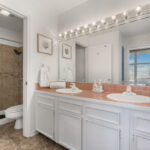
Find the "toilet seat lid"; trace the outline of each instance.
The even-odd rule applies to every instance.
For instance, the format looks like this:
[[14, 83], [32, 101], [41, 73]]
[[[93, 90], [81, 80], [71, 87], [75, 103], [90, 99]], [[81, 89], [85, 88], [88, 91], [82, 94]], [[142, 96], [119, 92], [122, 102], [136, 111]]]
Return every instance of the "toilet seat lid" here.
[[23, 111], [23, 105], [18, 105], [16, 106], [11, 107], [7, 109], [6, 108], [6, 112], [13, 112], [16, 111], [14, 112]]

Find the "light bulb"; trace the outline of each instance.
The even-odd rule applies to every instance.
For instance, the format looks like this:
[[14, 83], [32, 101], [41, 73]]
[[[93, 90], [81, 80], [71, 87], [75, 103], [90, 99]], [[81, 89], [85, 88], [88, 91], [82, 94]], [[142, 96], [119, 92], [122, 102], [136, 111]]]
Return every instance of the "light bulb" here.
[[95, 26], [96, 24], [96, 22], [93, 22], [92, 25]]
[[87, 29], [88, 27], [87, 23], [86, 25], [85, 23], [84, 28]]
[[5, 10], [1, 10], [0, 13], [1, 14], [5, 16], [9, 16], [11, 14], [9, 12]]
[[100, 27], [100, 25], [97, 25], [97, 29], [101, 28]]
[[113, 16], [111, 17], [113, 21], [114, 20], [116, 19], [116, 16]]
[[59, 34], [59, 37], [62, 37], [62, 34]]
[[85, 30], [82, 30], [82, 33], [85, 33]]
[[93, 31], [92, 30], [92, 28], [89, 28], [89, 32]]
[[65, 35], [67, 35], [67, 32], [64, 32]]
[[69, 31], [72, 33], [75, 31], [71, 30]]
[[127, 16], [127, 12], [123, 12], [123, 15], [126, 16]]
[[80, 29], [80, 27], [77, 27], [78, 32]]
[[104, 25], [105, 21], [104, 18], [103, 20], [102, 18], [101, 23], [103, 23]]
[[141, 7], [139, 6], [137, 6], [136, 11], [139, 12], [141, 11]]

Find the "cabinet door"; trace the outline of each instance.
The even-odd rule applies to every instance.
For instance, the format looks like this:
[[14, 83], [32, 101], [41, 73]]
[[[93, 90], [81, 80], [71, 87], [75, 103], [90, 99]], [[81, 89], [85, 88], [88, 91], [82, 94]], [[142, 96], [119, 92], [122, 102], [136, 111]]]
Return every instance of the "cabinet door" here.
[[110, 127], [96, 123], [96, 120], [95, 122], [89, 121], [87, 120], [85, 123], [85, 127], [84, 127], [85, 132], [84, 150], [119, 150], [120, 145], [119, 140], [119, 129], [111, 127]]
[[134, 135], [134, 150], [150, 150], [150, 136], [149, 138], [145, 136], [138, 135]]
[[150, 116], [149, 118], [150, 114], [148, 113], [141, 112], [139, 111], [140, 112], [135, 111], [137, 112], [132, 112], [131, 117], [131, 124], [130, 131], [131, 137], [132, 137], [130, 142], [131, 148], [131, 150], [150, 150]]
[[51, 106], [51, 105], [45, 103], [39, 102], [38, 102], [36, 106], [36, 130], [43, 134], [52, 139], [54, 139], [54, 111], [52, 107]]
[[59, 121], [58, 126], [58, 143], [62, 145], [71, 150], [81, 150], [81, 118], [73, 115], [69, 114], [69, 112], [61, 112], [60, 114], [59, 112], [58, 123]]

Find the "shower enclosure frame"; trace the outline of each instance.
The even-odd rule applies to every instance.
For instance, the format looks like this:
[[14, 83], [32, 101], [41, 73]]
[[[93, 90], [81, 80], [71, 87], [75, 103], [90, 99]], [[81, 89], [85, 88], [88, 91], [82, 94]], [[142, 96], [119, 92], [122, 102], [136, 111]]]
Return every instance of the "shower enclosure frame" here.
[[29, 105], [28, 106], [28, 101], [27, 101], [29, 96], [28, 95], [28, 89], [29, 91], [27, 84], [28, 86], [28, 75], [29, 53], [29, 37], [30, 39], [29, 34], [30, 36], [29, 32], [30, 20], [29, 22], [30, 18], [29, 15], [23, 12], [21, 12], [21, 13], [13, 9], [9, 8], [8, 7], [1, 4], [0, 5], [0, 9], [3, 9], [8, 11], [12, 14], [23, 19], [23, 134], [25, 137], [29, 137], [32, 136], [30, 132], [30, 113], [28, 109]]

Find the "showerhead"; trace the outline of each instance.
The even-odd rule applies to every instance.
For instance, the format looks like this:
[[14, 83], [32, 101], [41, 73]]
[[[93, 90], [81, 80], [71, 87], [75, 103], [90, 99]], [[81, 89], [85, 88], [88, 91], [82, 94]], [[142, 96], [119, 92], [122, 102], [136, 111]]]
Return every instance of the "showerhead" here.
[[22, 51], [17, 49], [14, 49], [15, 54], [17, 55], [21, 55], [22, 53]]

